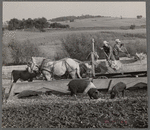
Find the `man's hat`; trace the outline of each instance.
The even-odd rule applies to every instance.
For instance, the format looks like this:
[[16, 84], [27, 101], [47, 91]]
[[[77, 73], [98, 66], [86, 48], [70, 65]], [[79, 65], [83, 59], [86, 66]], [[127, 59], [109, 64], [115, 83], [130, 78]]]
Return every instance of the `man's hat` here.
[[118, 39], [114, 40], [119, 43], [122, 42]]
[[104, 41], [103, 40], [103, 44], [108, 44], [110, 42]]

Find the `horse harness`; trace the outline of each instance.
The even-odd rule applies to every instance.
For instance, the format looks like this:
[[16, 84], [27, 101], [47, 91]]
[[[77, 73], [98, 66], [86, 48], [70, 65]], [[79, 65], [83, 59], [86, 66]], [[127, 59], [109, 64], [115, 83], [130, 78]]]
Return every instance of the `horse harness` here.
[[[42, 68], [45, 58], [42, 62], [42, 63], [40, 67], [39, 66], [35, 65], [38, 67], [39, 67], [40, 73], [42, 72], [40, 71], [44, 71], [42, 70], [47, 71], [50, 73], [51, 73], [51, 74], [54, 79], [54, 65], [55, 65], [57, 61], [53, 62], [54, 63], [48, 66], [51, 67], [52, 65], [52, 69], [51, 70], [44, 68]], [[63, 64], [64, 62], [67, 69], [68, 70], [67, 65], [71, 68], [72, 71], [69, 71], [70, 72], [75, 71], [73, 70], [78, 70], [76, 69], [78, 68], [74, 69], [64, 60], [62, 60]]]
[[[72, 68], [66, 61], [64, 60], [67, 69], [69, 69], [67, 68], [67, 64], [73, 70], [68, 72], [73, 72], [75, 70], [77, 71], [77, 68], [75, 69]], [[68, 70], [67, 70], [68, 71]]]

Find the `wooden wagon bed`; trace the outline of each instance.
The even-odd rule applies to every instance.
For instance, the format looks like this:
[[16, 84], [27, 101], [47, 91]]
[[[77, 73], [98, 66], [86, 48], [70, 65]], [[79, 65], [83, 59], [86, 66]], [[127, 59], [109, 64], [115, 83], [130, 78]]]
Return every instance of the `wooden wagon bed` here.
[[120, 61], [122, 64], [121, 68], [119, 70], [115, 70], [110, 67], [105, 59], [103, 60], [99, 60], [97, 63], [100, 65], [97, 67], [101, 67], [99, 68], [103, 70], [99, 73], [95, 73], [95, 78], [97, 78], [101, 76], [106, 76], [108, 78], [113, 77], [118, 75], [119, 78], [119, 76], [122, 77], [121, 75], [127, 76], [128, 75], [133, 76], [143, 74], [146, 76], [147, 76], [147, 58], [143, 60], [139, 61], [141, 60], [136, 61], [134, 58], [130, 58], [124, 57], [125, 58], [120, 58]]

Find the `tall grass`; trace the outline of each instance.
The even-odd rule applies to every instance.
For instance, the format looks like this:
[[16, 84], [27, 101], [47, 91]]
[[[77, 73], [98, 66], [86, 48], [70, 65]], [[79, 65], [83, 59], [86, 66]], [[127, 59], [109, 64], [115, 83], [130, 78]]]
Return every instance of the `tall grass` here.
[[[61, 37], [60, 38], [61, 43], [58, 44], [62, 43], [63, 51], [57, 51], [53, 57], [43, 49], [42, 49], [36, 44], [32, 43], [28, 40], [22, 42], [14, 40], [12, 40], [7, 44], [3, 45], [2, 53], [3, 65], [7, 65], [14, 64], [12, 65], [19, 64], [25, 64], [29, 61], [32, 56], [36, 56], [36, 57], [40, 56], [48, 58], [50, 57], [55, 60], [59, 60], [66, 57], [69, 57], [77, 59], [83, 61], [90, 60], [86, 58], [92, 50], [92, 43], [91, 39], [94, 38], [95, 42], [95, 50], [98, 54], [100, 58], [100, 59], [104, 59], [106, 57], [104, 53], [100, 48], [103, 44], [104, 39], [105, 40], [109, 42], [112, 47], [115, 43], [115, 39], [120, 39], [124, 44], [131, 56], [135, 55], [136, 52], [141, 53], [139, 52], [147, 53], [146, 36], [146, 35], [142, 33], [141, 35], [140, 33], [134, 34], [122, 33], [112, 32], [108, 32], [104, 31], [106, 32], [99, 32], [95, 33], [91, 32], [83, 33], [72, 33], [69, 35]], [[126, 55], [122, 53], [120, 56], [124, 56]], [[49, 45], [45, 44], [43, 45], [46, 47]], [[55, 46], [56, 45], [56, 41], [54, 41]]]
[[82, 61], [83, 60], [85, 60], [87, 56], [91, 51], [91, 43], [90, 38], [92, 37], [88, 34], [74, 34], [70, 35], [67, 35], [69, 36], [65, 38], [67, 39], [63, 39], [61, 40], [64, 48], [68, 53], [71, 58], [75, 58]]
[[7, 45], [3, 44], [2, 45], [2, 65], [7, 65], [11, 63], [12, 62], [12, 58], [10, 52], [10, 51]]
[[[75, 58], [82, 61], [88, 60], [86, 58], [88, 55], [92, 50], [92, 44], [91, 39], [94, 38], [95, 42], [95, 51], [97, 51], [100, 58], [100, 59], [104, 59], [105, 57], [105, 56], [104, 52], [99, 48], [103, 46], [103, 42], [104, 40], [109, 41], [110, 44], [113, 48], [113, 46], [115, 43], [115, 39], [119, 39], [124, 42], [125, 46], [130, 54], [131, 54], [131, 56], [135, 55], [136, 52], [141, 53], [139, 52], [147, 53], [146, 47], [147, 48], [146, 42], [143, 43], [143, 41], [139, 39], [139, 37], [143, 39], [146, 36], [143, 36], [143, 34], [128, 35], [123, 33], [105, 32], [101, 32], [97, 33], [93, 33], [91, 34], [89, 33], [73, 34], [69, 35], [65, 38], [61, 40], [64, 48], [70, 56], [71, 58]], [[126, 56], [125, 54], [121, 53], [120, 57], [125, 56]]]
[[[3, 56], [2, 54], [3, 60], [3, 65], [15, 64], [19, 65], [20, 64], [25, 64], [30, 60], [32, 56], [39, 56], [40, 54], [40, 52], [38, 46], [34, 45], [36, 44], [31, 44], [30, 41], [26, 40], [28, 41], [20, 42], [15, 40], [11, 40], [8, 44], [8, 45], [3, 46]], [[6, 53], [9, 51], [11, 53]], [[4, 51], [7, 50], [7, 52]], [[11, 61], [8, 60], [11, 59]]]

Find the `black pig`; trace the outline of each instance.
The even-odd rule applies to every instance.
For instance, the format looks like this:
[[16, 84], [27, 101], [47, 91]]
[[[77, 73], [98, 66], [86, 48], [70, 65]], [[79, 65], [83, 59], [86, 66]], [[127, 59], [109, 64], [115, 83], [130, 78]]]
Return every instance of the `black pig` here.
[[87, 93], [91, 99], [94, 98], [94, 99], [98, 99], [99, 97], [99, 92], [95, 86], [90, 80], [80, 79], [73, 79], [75, 80], [71, 80], [68, 85], [68, 90], [71, 91], [71, 96], [73, 96], [73, 94], [76, 98], [76, 94], [79, 93], [86, 94]]
[[123, 98], [125, 94], [126, 84], [122, 82], [121, 82], [117, 83], [117, 84], [113, 86], [112, 90], [110, 91], [111, 97], [110, 98], [112, 99], [116, 97], [114, 96], [118, 96], [119, 98], [119, 92], [123, 92], [122, 93]]

